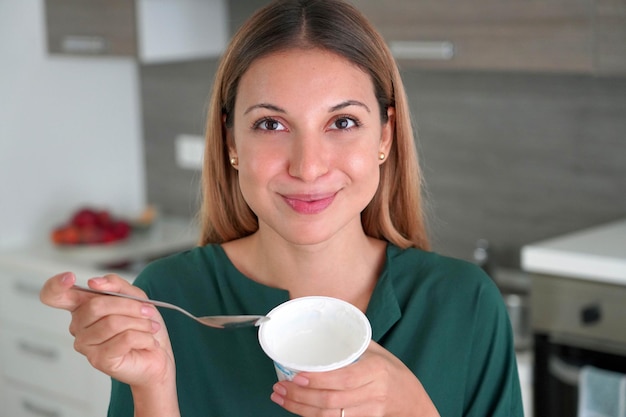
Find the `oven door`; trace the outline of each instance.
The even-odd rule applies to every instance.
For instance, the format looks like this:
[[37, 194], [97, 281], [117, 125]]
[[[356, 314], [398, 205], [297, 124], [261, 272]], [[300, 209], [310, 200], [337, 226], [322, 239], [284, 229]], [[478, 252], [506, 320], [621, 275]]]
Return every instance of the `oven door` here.
[[621, 355], [582, 348], [574, 346], [576, 341], [560, 341], [546, 334], [534, 334], [534, 346], [535, 358], [533, 370], [533, 401], [534, 416], [549, 417], [576, 417], [578, 406], [578, 393], [579, 375], [583, 366], [588, 365], [626, 374], [626, 355]]
[[534, 417], [577, 417], [579, 375], [582, 367], [587, 365], [615, 372], [626, 373], [626, 333], [623, 328], [626, 321], [626, 287], [588, 280], [583, 280], [535, 274], [531, 276], [531, 309], [534, 349], [533, 383]]

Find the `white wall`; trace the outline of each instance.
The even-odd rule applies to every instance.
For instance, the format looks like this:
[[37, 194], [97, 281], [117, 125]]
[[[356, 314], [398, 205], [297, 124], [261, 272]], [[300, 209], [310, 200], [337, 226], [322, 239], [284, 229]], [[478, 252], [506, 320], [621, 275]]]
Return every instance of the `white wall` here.
[[138, 70], [137, 64], [131, 58], [104, 58], [47, 56], [43, 0], [0, 0], [0, 248], [47, 238], [50, 229], [83, 203], [104, 206], [121, 215], [136, 213], [145, 205], [145, 193]]

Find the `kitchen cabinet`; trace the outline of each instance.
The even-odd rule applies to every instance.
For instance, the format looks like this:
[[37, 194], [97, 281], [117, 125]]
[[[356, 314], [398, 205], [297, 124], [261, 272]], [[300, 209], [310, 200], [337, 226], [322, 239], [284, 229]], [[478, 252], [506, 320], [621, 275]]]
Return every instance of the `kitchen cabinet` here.
[[355, 0], [355, 4], [368, 16], [383, 35], [403, 69], [421, 68], [430, 69], [514, 71], [597, 74], [626, 73], [626, 8], [624, 0], [514, 0], [505, 2], [498, 0], [476, 0], [469, 2], [450, 0]]
[[146, 64], [214, 57], [222, 53], [228, 38], [228, 27], [226, 0], [45, 0], [45, 10], [48, 50], [50, 54], [94, 56], [111, 56], [134, 57]]
[[[115, 272], [132, 282], [138, 270], [127, 266], [134, 265], [134, 261], [144, 261], [195, 246], [198, 228], [192, 220], [173, 218], [161, 218], [147, 230], [135, 233], [128, 241], [107, 245], [56, 248], [47, 242], [35, 245], [0, 252], [0, 405], [0, 417], [100, 417], [106, 415], [110, 393], [110, 378], [92, 367], [84, 357], [73, 349], [74, 338], [68, 333], [70, 314], [64, 310], [54, 309], [42, 304], [39, 299], [39, 292], [46, 279], [62, 271], [71, 270], [76, 274], [78, 282], [84, 285], [87, 279], [94, 276], [101, 276], [106, 272]], [[116, 270], [114, 266], [126, 268]]]
[[522, 249], [522, 268], [531, 275], [531, 304], [533, 339], [533, 398], [535, 415], [575, 416], [579, 406], [578, 400], [582, 382], [581, 377], [584, 367], [591, 366], [609, 371], [626, 374], [626, 334], [623, 330], [626, 319], [626, 246], [624, 242], [626, 235], [626, 219], [624, 219], [526, 245]]
[[576, 342], [583, 348], [595, 349], [615, 353], [623, 353], [626, 346], [626, 333], [622, 331], [626, 317], [626, 308], [623, 303], [626, 298], [626, 286], [588, 280], [573, 280], [567, 277], [549, 275], [535, 274], [532, 281], [533, 305], [533, 329], [537, 332], [551, 332], [565, 338], [572, 344]]
[[593, 50], [594, 51], [595, 67], [599, 74], [613, 75], [614, 74], [626, 74], [626, 0], [595, 0], [594, 6], [594, 20], [595, 32]]
[[[0, 262], [0, 381], [4, 385], [0, 395], [0, 417], [31, 417], [44, 416], [67, 417], [93, 417], [106, 415], [110, 388], [110, 379], [90, 366], [83, 356], [73, 350], [73, 338], [68, 334], [69, 313], [44, 306], [39, 300], [39, 291], [45, 279], [59, 271], [45, 266], [36, 266], [36, 262], [22, 264], [6, 259]], [[96, 272], [77, 270], [90, 276]]]

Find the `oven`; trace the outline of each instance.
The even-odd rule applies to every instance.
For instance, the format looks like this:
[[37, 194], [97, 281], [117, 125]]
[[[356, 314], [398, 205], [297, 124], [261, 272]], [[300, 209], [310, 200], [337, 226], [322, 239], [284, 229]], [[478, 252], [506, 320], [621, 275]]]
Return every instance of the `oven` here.
[[607, 370], [626, 374], [626, 285], [602, 282], [586, 279], [569, 278], [540, 274], [531, 274], [531, 309], [534, 357], [533, 374], [533, 415], [537, 417], [576, 417], [578, 412], [579, 376], [583, 366], [588, 365]]

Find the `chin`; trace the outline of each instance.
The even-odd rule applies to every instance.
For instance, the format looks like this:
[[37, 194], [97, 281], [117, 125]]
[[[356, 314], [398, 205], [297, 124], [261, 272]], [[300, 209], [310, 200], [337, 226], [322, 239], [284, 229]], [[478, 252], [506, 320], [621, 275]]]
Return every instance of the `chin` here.
[[287, 242], [295, 246], [313, 246], [317, 245], [322, 244], [330, 240], [328, 236], [322, 237], [316, 237], [310, 236], [312, 237], [300, 236], [292, 236], [288, 237], [284, 237]]
[[322, 244], [332, 239], [333, 234], [329, 233], [324, 233], [318, 228], [317, 230], [305, 231], [300, 229], [295, 233], [292, 231], [285, 233], [279, 233], [284, 240], [290, 244], [297, 246], [311, 246], [315, 245]]

